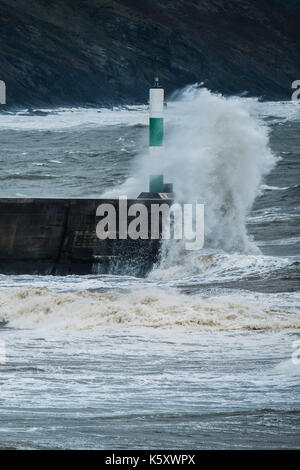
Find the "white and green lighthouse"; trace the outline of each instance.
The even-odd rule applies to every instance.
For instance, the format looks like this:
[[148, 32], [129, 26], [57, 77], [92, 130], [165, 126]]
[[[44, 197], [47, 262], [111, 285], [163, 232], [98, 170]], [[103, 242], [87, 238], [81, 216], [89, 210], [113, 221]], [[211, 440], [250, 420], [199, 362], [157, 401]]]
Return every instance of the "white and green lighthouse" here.
[[[163, 117], [164, 107], [164, 89], [159, 84], [159, 79], [156, 77], [154, 81], [154, 86], [150, 88], [149, 93], [149, 157], [154, 167], [157, 168], [162, 167], [163, 157], [164, 121]], [[149, 188], [149, 192], [143, 192], [137, 197], [143, 199], [151, 198], [166, 199], [171, 199], [174, 197], [173, 188], [173, 184], [168, 183], [164, 183], [164, 178], [163, 173], [157, 174], [150, 175]]]
[[[164, 104], [164, 89], [159, 84], [159, 79], [156, 77], [154, 81], [154, 86], [149, 89], [149, 103], [150, 107], [149, 114], [149, 149], [151, 161], [156, 162], [158, 167], [163, 157], [164, 120], [163, 118]], [[150, 193], [164, 193], [164, 179], [163, 174], [156, 174], [154, 175], [150, 175], [149, 190]]]

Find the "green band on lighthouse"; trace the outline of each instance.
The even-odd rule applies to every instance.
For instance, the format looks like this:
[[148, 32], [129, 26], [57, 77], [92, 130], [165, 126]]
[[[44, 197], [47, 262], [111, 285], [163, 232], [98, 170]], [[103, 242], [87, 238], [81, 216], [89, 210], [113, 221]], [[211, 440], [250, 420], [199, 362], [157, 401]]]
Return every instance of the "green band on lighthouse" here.
[[150, 175], [149, 191], [152, 193], [160, 193], [164, 192], [164, 179], [163, 175]]
[[159, 147], [163, 145], [164, 128], [163, 125], [163, 118], [151, 118], [150, 116], [150, 123], [149, 130], [150, 128], [149, 143], [150, 147]]

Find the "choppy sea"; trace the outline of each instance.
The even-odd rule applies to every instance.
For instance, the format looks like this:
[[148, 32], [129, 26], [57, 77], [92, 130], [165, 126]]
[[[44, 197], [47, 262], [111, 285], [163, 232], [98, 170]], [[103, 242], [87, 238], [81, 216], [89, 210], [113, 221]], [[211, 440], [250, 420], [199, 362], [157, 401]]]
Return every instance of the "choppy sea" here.
[[[289, 102], [268, 102], [238, 97], [226, 98], [189, 88], [168, 103], [165, 122], [166, 143], [163, 167], [180, 198], [194, 196], [206, 204], [207, 243], [202, 250], [185, 253], [180, 246], [165, 250], [163, 260], [146, 278], [112, 275], [64, 276], [0, 275], [0, 448], [27, 449], [209, 449], [300, 448], [300, 104]], [[121, 194], [136, 195], [144, 188], [153, 165], [147, 153], [147, 106], [129, 106], [110, 109], [62, 108], [43, 110], [44, 115], [30, 115], [24, 111], [0, 114], [0, 197], [90, 197]]]

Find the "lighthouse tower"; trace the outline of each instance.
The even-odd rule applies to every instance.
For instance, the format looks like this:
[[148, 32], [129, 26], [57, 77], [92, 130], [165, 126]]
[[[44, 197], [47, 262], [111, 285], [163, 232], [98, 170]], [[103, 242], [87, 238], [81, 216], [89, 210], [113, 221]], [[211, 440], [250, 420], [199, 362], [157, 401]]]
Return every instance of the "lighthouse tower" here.
[[[150, 88], [149, 93], [149, 152], [151, 161], [156, 163], [155, 167], [157, 168], [161, 162], [163, 157], [164, 120], [163, 118], [164, 104], [164, 89], [160, 86], [158, 77], [156, 77], [154, 81], [154, 86]], [[156, 174], [154, 175], [150, 175], [149, 189], [150, 193], [164, 193], [164, 179], [163, 174]]]
[[[163, 152], [164, 124], [163, 114], [164, 108], [164, 89], [160, 86], [158, 77], [156, 77], [154, 81], [154, 86], [150, 88], [149, 93], [149, 157], [154, 164], [155, 168], [159, 168], [162, 163], [164, 157]], [[170, 199], [174, 198], [173, 189], [173, 185], [168, 183], [164, 183], [164, 177], [162, 173], [160, 174], [154, 174], [150, 175], [149, 184], [149, 192], [144, 192], [140, 194], [138, 198], [146, 199], [147, 198]]]

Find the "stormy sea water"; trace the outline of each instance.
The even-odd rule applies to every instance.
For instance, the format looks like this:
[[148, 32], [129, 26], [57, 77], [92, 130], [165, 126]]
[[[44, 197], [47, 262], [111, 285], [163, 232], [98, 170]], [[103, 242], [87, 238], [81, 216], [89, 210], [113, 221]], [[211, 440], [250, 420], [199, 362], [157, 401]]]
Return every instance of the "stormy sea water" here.
[[225, 98], [194, 86], [173, 96], [166, 110], [166, 136], [164, 162], [151, 162], [147, 153], [147, 106], [132, 106], [109, 109], [61, 108], [31, 115], [25, 111], [0, 114], [0, 197], [55, 197], [136, 196], [146, 188], [149, 174], [163, 168], [167, 180], [173, 182], [178, 200], [205, 202], [205, 245], [202, 250], [186, 252], [180, 243], [164, 244], [161, 262], [143, 279], [131, 275], [47, 276], [0, 276], [0, 448], [27, 449], [269, 449], [300, 448], [300, 135], [300, 104], [292, 102], [267, 102], [239, 97]]

